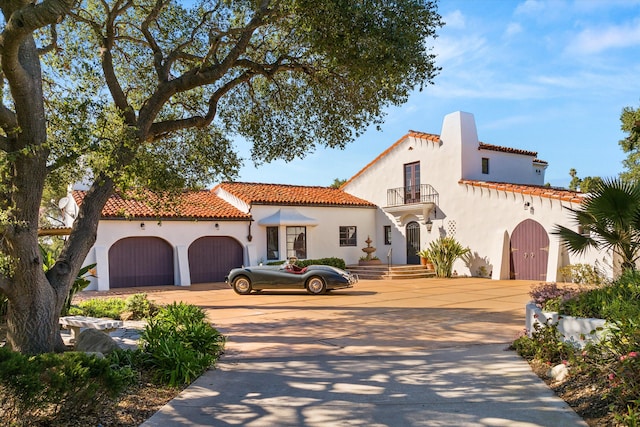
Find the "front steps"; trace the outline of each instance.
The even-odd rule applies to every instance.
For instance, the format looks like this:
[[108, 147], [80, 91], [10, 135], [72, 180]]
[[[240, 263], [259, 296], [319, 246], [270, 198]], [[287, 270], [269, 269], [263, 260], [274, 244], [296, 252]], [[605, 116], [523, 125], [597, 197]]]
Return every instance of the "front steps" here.
[[427, 270], [424, 266], [418, 265], [394, 265], [381, 264], [377, 265], [349, 265], [345, 268], [353, 274], [357, 274], [360, 279], [377, 280], [384, 279], [388, 280], [401, 279], [413, 279], [435, 277], [435, 272], [432, 270]]

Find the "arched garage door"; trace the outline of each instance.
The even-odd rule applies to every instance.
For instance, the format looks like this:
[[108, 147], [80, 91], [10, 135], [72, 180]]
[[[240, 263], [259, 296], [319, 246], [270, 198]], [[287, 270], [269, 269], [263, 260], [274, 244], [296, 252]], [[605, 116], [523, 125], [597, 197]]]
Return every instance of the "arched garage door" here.
[[206, 236], [198, 239], [191, 244], [188, 250], [189, 266], [191, 283], [222, 282], [231, 269], [242, 266], [243, 262], [243, 249], [240, 243], [230, 237]]
[[173, 249], [165, 240], [155, 237], [129, 237], [117, 241], [109, 250], [109, 276], [110, 288], [142, 286], [174, 285]]
[[549, 250], [549, 238], [547, 233], [543, 227], [537, 222], [528, 218], [517, 225], [512, 234], [510, 245], [510, 258], [511, 278], [514, 279], [546, 281]]

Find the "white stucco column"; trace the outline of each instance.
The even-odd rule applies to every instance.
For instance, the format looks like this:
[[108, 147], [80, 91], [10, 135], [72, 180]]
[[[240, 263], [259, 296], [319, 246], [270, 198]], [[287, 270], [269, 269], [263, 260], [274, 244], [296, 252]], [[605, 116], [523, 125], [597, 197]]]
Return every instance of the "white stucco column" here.
[[188, 247], [185, 245], [177, 245], [174, 249], [174, 283], [178, 286], [190, 286], [191, 284], [189, 267], [188, 254]]
[[246, 266], [258, 265], [258, 258], [256, 245], [252, 244], [247, 244], [246, 247], [246, 257], [245, 262], [247, 263]]
[[94, 246], [94, 252], [96, 265], [97, 285], [97, 290], [102, 291], [109, 290], [110, 285], [109, 282], [109, 270], [108, 251], [105, 246]]
[[499, 232], [497, 241], [500, 243], [496, 249], [495, 258], [492, 275], [493, 280], [510, 280], [510, 240], [509, 233], [505, 230]]
[[551, 238], [550, 240], [547, 267], [547, 271], [546, 282], [556, 282], [557, 280], [559, 264], [561, 253], [561, 243], [558, 241], [554, 242]]

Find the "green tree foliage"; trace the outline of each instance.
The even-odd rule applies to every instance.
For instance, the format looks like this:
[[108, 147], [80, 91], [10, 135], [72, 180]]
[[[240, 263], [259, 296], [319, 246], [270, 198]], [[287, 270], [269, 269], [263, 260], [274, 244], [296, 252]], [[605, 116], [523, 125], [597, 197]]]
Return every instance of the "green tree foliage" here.
[[[325, 0], [199, 0], [188, 7], [176, 1], [68, 0], [0, 0], [0, 173], [0, 255], [0, 292], [8, 297], [8, 345], [24, 353], [39, 353], [63, 348], [56, 322], [69, 290], [94, 241], [104, 202], [115, 192], [138, 187], [159, 191], [198, 187], [219, 178], [234, 179], [241, 163], [235, 144], [250, 143], [252, 160], [257, 164], [278, 159], [289, 160], [306, 155], [318, 147], [344, 147], [372, 124], [381, 124], [386, 106], [404, 103], [411, 92], [431, 83], [438, 71], [428, 44], [442, 24], [433, 0]], [[89, 187], [71, 233], [53, 267], [44, 272], [37, 244], [38, 213], [46, 184], [58, 189], [81, 178]]]
[[625, 107], [622, 112], [621, 117], [621, 130], [627, 134], [626, 138], [619, 141], [619, 145], [627, 155], [627, 159], [623, 160], [623, 165], [626, 170], [620, 175], [622, 179], [630, 181], [640, 181], [640, 108], [636, 109], [629, 107]]
[[335, 178], [333, 183], [329, 186], [332, 188], [339, 188], [348, 180], [344, 179]]
[[602, 184], [602, 177], [594, 177], [588, 176], [582, 179], [578, 177], [576, 169], [570, 168], [569, 174], [572, 178], [569, 184], [569, 189], [575, 191], [580, 191], [584, 193], [588, 193], [594, 190], [598, 185]]
[[573, 218], [579, 227], [578, 232], [561, 225], [556, 225], [553, 232], [561, 238], [565, 247], [572, 253], [581, 254], [591, 248], [612, 251], [620, 260], [622, 270], [634, 270], [636, 262], [640, 256], [640, 182], [633, 183], [616, 179], [606, 179], [586, 196], [579, 209], [571, 210]]

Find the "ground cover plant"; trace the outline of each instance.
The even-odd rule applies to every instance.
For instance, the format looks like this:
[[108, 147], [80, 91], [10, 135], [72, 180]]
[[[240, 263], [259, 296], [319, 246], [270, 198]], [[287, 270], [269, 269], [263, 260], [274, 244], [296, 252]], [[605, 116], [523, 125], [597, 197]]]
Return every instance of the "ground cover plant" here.
[[114, 319], [126, 320], [147, 319], [152, 317], [157, 314], [160, 309], [157, 305], [150, 301], [145, 293], [140, 293], [131, 295], [125, 299], [116, 297], [104, 298], [95, 298], [81, 301], [70, 307], [68, 314], [102, 318], [100, 317], [106, 317]]
[[[174, 397], [187, 385], [215, 364], [224, 347], [225, 339], [208, 321], [203, 310], [190, 304], [175, 303], [165, 307], [156, 307], [142, 294], [135, 294], [118, 304], [122, 311], [116, 311], [114, 318], [126, 316], [127, 311], [150, 314], [138, 350], [117, 350], [103, 358], [72, 351], [28, 356], [12, 351], [6, 346], [0, 348], [0, 411], [3, 423], [13, 426], [81, 426], [94, 425], [125, 426], [138, 425], [147, 419], [163, 405]], [[90, 307], [109, 307], [112, 311], [116, 298], [105, 298], [106, 303], [100, 304], [94, 299], [83, 301]]]
[[512, 346], [518, 353], [531, 362], [535, 371], [545, 378], [548, 367], [563, 363], [568, 366], [570, 375], [567, 379], [560, 381], [547, 380], [551, 387], [592, 425], [618, 425], [635, 426], [640, 425], [640, 272], [629, 270], [611, 284], [590, 289], [546, 284], [535, 286], [531, 293], [533, 300], [546, 311], [557, 311], [560, 315], [605, 318], [610, 326], [605, 329], [602, 341], [587, 344], [583, 349], [562, 341], [555, 323], [538, 324], [530, 336], [524, 335], [515, 340]]

